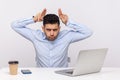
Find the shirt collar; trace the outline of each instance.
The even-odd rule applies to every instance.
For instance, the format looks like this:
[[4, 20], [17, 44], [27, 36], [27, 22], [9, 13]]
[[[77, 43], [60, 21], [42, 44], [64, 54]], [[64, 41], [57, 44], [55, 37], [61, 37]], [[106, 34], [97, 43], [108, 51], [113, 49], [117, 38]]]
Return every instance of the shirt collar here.
[[43, 38], [44, 40], [47, 39], [45, 33], [43, 33]]

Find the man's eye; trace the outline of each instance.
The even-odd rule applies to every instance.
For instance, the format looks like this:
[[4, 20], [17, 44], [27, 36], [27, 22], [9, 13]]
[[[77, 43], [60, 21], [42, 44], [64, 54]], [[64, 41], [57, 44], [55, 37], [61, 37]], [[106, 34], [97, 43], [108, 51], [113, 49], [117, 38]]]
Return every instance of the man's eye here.
[[52, 30], [55, 31], [57, 31], [57, 29]]
[[47, 29], [47, 31], [52, 31], [49, 29]]

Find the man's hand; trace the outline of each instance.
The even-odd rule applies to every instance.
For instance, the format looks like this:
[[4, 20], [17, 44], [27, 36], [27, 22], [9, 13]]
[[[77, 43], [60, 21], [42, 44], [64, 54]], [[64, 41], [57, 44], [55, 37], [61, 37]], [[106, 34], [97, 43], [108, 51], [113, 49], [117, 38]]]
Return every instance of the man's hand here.
[[44, 9], [43, 10], [41, 13], [35, 14], [37, 15], [33, 17], [34, 22], [41, 22], [42, 21], [44, 16], [46, 15], [46, 11], [48, 10]]
[[62, 13], [61, 9], [58, 9], [58, 13], [59, 17], [64, 24], [66, 25], [68, 20], [68, 16], [67, 15]]

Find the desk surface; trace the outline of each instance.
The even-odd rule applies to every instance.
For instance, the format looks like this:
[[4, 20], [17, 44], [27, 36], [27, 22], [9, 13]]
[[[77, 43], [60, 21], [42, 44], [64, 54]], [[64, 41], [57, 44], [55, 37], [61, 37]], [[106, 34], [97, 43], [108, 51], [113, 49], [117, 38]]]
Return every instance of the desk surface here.
[[[64, 69], [62, 68], [19, 68], [18, 71], [18, 75], [10, 75], [9, 73], [9, 69], [7, 68], [4, 68], [0, 69], [0, 79], [3, 80], [120, 80], [120, 68], [102, 68], [102, 70], [98, 73], [83, 75], [75, 77], [71, 77], [58, 74], [57, 74], [53, 71]], [[32, 74], [23, 74], [21, 73], [21, 69], [30, 69], [32, 72]]]

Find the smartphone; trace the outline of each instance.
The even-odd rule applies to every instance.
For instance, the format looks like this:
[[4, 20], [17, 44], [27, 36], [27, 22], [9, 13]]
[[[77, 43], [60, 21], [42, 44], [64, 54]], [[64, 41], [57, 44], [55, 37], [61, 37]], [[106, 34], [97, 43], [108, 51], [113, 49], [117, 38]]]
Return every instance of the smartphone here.
[[20, 71], [24, 74], [32, 74], [32, 72], [28, 69], [23, 69]]

